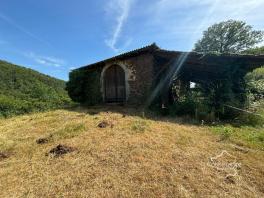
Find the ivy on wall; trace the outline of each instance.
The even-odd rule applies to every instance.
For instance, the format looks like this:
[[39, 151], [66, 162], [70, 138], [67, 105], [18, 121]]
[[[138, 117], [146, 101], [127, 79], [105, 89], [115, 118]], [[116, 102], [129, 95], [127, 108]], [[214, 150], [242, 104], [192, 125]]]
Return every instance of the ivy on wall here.
[[83, 69], [75, 70], [71, 72], [69, 77], [69, 81], [66, 86], [67, 92], [68, 90], [69, 95], [73, 101], [86, 105], [94, 105], [98, 104], [102, 102], [102, 97], [100, 89], [100, 80], [101, 68], [97, 68], [95, 69]]

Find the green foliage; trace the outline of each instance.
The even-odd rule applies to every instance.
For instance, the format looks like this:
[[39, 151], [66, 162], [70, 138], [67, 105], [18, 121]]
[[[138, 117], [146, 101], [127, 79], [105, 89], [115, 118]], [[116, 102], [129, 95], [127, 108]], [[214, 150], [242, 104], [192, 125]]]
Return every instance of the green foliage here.
[[223, 127], [221, 131], [220, 129], [220, 137], [222, 141], [224, 140], [228, 140], [230, 138], [233, 131], [232, 128], [227, 127]]
[[66, 88], [69, 94], [73, 101], [83, 104], [88, 105], [94, 105], [100, 103], [102, 100], [102, 98], [100, 90], [100, 71], [96, 69], [95, 70], [91, 70], [79, 69], [80, 70], [75, 70], [70, 73], [69, 83], [68, 81], [66, 85], [68, 87]]
[[147, 129], [148, 125], [146, 121], [144, 120], [137, 120], [133, 122], [131, 128], [133, 131], [138, 132], [143, 132]]
[[51, 134], [51, 136], [49, 138], [53, 140], [58, 140], [63, 139], [72, 138], [78, 135], [86, 130], [85, 124], [83, 123], [78, 123], [76, 124], [67, 124], [65, 127], [58, 130]]
[[[224, 106], [227, 105], [233, 106], [239, 108], [244, 108], [247, 100], [247, 86], [251, 95], [252, 93], [255, 97], [259, 97], [263, 95], [263, 76], [261, 70], [257, 70], [249, 74], [244, 78], [246, 71], [245, 72], [241, 66], [240, 68], [238, 62], [235, 66], [229, 67], [225, 74], [221, 74], [223, 79], [207, 83], [208, 82], [199, 85], [200, 91], [202, 93], [204, 100], [203, 102], [215, 112], [217, 117], [224, 119], [232, 119], [239, 115], [239, 112], [231, 109], [226, 109], [223, 111]], [[255, 54], [263, 54], [264, 49], [263, 47], [259, 48], [249, 49], [263, 40], [263, 31], [254, 31], [251, 26], [242, 21], [229, 20], [215, 24], [208, 28], [203, 34], [203, 38], [195, 44], [195, 51], [206, 53], [232, 53]]]
[[264, 67], [262, 67], [254, 70], [246, 75], [245, 78], [247, 84], [247, 88], [252, 97], [253, 101], [259, 100], [264, 98]]
[[0, 116], [6, 117], [8, 116], [27, 113], [35, 111], [43, 111], [48, 109], [57, 108], [63, 107], [71, 102], [68, 96], [66, 91], [64, 89], [65, 85], [64, 81], [53, 78], [39, 73], [30, 69], [14, 65], [4, 61], [0, 61]]
[[251, 126], [263, 126], [264, 124], [264, 119], [261, 115], [255, 114], [253, 114], [243, 113], [239, 115], [237, 119], [240, 124], [241, 126], [241, 124]]
[[257, 55], [263, 55], [264, 53], [264, 46], [260, 47], [258, 47], [250, 49], [248, 49], [242, 52], [242, 54], [246, 54]]
[[228, 77], [230, 78], [220, 80], [216, 80], [211, 82], [200, 84], [197, 85], [197, 87], [196, 91], [200, 92], [201, 96], [200, 103], [205, 107], [207, 107], [207, 113], [214, 113], [216, 118], [225, 119], [232, 119], [236, 117], [239, 113], [238, 111], [234, 111], [230, 108], [226, 108], [226, 105], [234, 106], [235, 107], [242, 108], [244, 107], [245, 99], [245, 93], [241, 87], [241, 91], [239, 83], [240, 79], [234, 78]]
[[238, 145], [261, 149], [262, 150], [264, 150], [264, 132], [263, 127], [259, 127], [245, 126], [236, 127], [229, 125], [220, 125], [216, 126], [213, 126], [209, 128], [215, 133], [219, 135], [220, 139], [220, 140], [224, 140], [232, 142]]
[[217, 23], [213, 25], [203, 32], [203, 38], [198, 41], [195, 45], [194, 51], [205, 53], [237, 53], [245, 50], [254, 46], [259, 43], [263, 40], [263, 31], [258, 31], [252, 30], [252, 26], [248, 25], [242, 21], [229, 20], [223, 22]]
[[189, 97], [185, 99], [186, 100], [176, 102], [170, 106], [169, 107], [169, 114], [173, 116], [176, 115], [181, 116], [185, 115], [194, 116], [195, 114], [195, 109], [196, 109], [198, 105], [197, 101], [196, 101], [191, 97]]

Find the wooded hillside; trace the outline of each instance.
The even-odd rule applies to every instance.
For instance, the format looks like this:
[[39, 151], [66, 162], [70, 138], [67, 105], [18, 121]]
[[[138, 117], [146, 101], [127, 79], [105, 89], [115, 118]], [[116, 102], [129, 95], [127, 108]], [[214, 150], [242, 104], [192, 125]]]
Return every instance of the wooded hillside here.
[[4, 117], [15, 114], [21, 114], [36, 111], [40, 111], [53, 108], [61, 107], [66, 105], [70, 103], [70, 100], [65, 89], [65, 82], [40, 73], [30, 69], [19, 66], [0, 60], [0, 117], [4, 115]]

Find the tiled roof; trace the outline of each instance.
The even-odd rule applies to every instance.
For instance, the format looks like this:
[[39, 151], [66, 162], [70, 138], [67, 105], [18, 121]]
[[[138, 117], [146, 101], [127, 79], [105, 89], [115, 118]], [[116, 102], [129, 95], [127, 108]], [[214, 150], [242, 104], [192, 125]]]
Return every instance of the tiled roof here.
[[231, 60], [232, 59], [239, 59], [242, 61], [248, 62], [259, 63], [260, 62], [264, 64], [264, 55], [253, 55], [233, 54], [204, 54], [196, 52], [188, 52], [174, 51], [162, 49], [158, 47], [155, 43], [151, 43], [153, 44], [145, 46], [144, 47], [127, 52], [118, 55], [98, 62], [81, 67], [78, 69], [90, 68], [94, 68], [98, 66], [102, 66], [107, 62], [120, 59], [124, 59], [135, 56], [145, 53], [152, 53], [156, 55], [160, 55], [164, 54], [169, 57], [174, 58], [183, 53], [188, 53], [188, 60], [192, 60], [192, 57], [196, 57], [195, 60], [200, 62], [209, 58], [220, 59], [222, 60], [227, 59]]
[[81, 67], [82, 68], [91, 67], [99, 65], [104, 63], [110, 61], [117, 59], [127, 58], [130, 57], [135, 56], [141, 53], [150, 52], [152, 52], [156, 50], [160, 50], [160, 48], [154, 43], [151, 44], [128, 52], [123, 53], [118, 55], [101, 61], [91, 64]]

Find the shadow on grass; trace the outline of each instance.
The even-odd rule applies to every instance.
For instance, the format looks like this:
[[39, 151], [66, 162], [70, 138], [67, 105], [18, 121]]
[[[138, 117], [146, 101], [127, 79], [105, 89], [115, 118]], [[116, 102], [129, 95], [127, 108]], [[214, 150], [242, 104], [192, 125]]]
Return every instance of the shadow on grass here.
[[155, 121], [169, 122], [173, 123], [189, 125], [200, 125], [203, 123], [200, 121], [196, 120], [193, 118], [189, 116], [180, 116], [162, 115], [162, 113], [161, 113], [144, 108], [140, 106], [127, 105], [109, 104], [104, 104], [106, 105], [90, 106], [83, 106], [81, 105], [70, 108], [67, 108], [67, 110], [75, 112], [87, 114], [92, 115], [96, 115], [102, 113], [118, 113], [122, 115], [123, 117], [130, 116], [135, 116]]
[[230, 125], [237, 128], [246, 126], [255, 127], [263, 126], [264, 123], [263, 120], [256, 119], [251, 116], [245, 115], [245, 117], [249, 119], [245, 120], [244, 116], [242, 121], [241, 116], [237, 119], [227, 120], [217, 120], [213, 121], [199, 120], [195, 119], [194, 116], [184, 115], [186, 116], [179, 116], [171, 115], [165, 112], [159, 111], [155, 111], [148, 109], [150, 108], [145, 108], [141, 106], [126, 105], [110, 104], [102, 104], [104, 105], [92, 106], [88, 106], [76, 105], [73, 107], [66, 109], [75, 112], [83, 113], [91, 115], [95, 115], [101, 113], [118, 113], [124, 116], [136, 116], [147, 119], [158, 121], [168, 122], [180, 124], [200, 126], [210, 126], [208, 127], [216, 126], [221, 127], [219, 126]]

